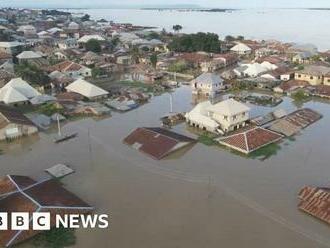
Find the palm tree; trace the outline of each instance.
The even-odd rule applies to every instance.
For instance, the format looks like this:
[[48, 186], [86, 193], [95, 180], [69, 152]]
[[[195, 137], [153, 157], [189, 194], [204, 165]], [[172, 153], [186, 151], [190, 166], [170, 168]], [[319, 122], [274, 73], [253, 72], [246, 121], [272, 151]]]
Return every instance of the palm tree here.
[[133, 59], [134, 63], [138, 64], [139, 62], [140, 56], [141, 56], [139, 48], [136, 46], [132, 46], [130, 50], [130, 54], [132, 57], [132, 61]]

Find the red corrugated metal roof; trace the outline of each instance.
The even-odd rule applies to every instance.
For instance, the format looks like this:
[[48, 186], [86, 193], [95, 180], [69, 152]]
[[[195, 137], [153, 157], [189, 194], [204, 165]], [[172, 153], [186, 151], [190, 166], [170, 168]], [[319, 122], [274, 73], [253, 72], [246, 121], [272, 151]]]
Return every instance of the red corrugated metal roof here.
[[308, 187], [305, 187], [300, 191], [298, 196], [301, 201], [300, 202], [298, 206], [299, 209], [329, 224], [330, 224], [330, 188], [322, 188], [312, 187], [306, 186]]
[[220, 143], [227, 146], [231, 148], [247, 154], [256, 150], [264, 146], [275, 142], [283, 138], [283, 136], [273, 131], [258, 127], [256, 127], [242, 132], [220, 139]]
[[[27, 212], [31, 214], [37, 211], [43, 212], [50, 208], [51, 218], [52, 225], [54, 223], [55, 217], [55, 213], [78, 213], [82, 214], [89, 213], [92, 209], [89, 205], [73, 194], [62, 187], [59, 182], [52, 180], [46, 180], [41, 182], [37, 182], [28, 177], [22, 176], [8, 176], [0, 180], [0, 210], [9, 214], [13, 212]], [[32, 230], [22, 231], [14, 231], [10, 229], [8, 230], [2, 230], [0, 233], [0, 246], [5, 247], [13, 245], [23, 241], [32, 237], [40, 232]]]
[[167, 130], [160, 128], [138, 128], [129, 135], [124, 139], [124, 143], [133, 147], [142, 152], [147, 154], [153, 158], [158, 160], [161, 159], [170, 153], [175, 151], [176, 147], [181, 148], [186, 145], [189, 145], [196, 140], [190, 138]]

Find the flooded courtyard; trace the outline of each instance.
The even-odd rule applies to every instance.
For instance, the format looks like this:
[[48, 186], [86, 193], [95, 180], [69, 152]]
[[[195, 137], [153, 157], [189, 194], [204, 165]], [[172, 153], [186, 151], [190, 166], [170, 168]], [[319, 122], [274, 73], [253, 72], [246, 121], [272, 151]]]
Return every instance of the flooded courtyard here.
[[[53, 144], [53, 134], [42, 133], [35, 137], [9, 144], [1, 143], [0, 168], [2, 175], [10, 174], [25, 175], [38, 179], [48, 176], [43, 171], [59, 162], [69, 165], [77, 172], [63, 179], [64, 186], [96, 208], [96, 213], [106, 213], [111, 216], [110, 228], [106, 230], [76, 230], [77, 242], [75, 247], [116, 247], [120, 248], [187, 247], [224, 247], [233, 248], [245, 246], [274, 248], [283, 247], [297, 248], [330, 247], [329, 226], [297, 210], [297, 194], [304, 185], [321, 186], [329, 186], [330, 182], [329, 148], [330, 144], [328, 129], [330, 121], [330, 102], [315, 100], [297, 106], [288, 97], [276, 108], [252, 106], [252, 117], [280, 108], [290, 112], [300, 107], [307, 107], [317, 111], [324, 115], [322, 119], [304, 130], [292, 140], [285, 140], [277, 154], [264, 161], [237, 156], [221, 148], [209, 147], [199, 143], [183, 154], [174, 155], [160, 161], [156, 161], [123, 144], [122, 140], [137, 127], [152, 127], [161, 125], [159, 119], [169, 112], [169, 93], [165, 94], [152, 98], [150, 102], [130, 112], [122, 114], [114, 113], [110, 118], [99, 120], [87, 118], [68, 123], [63, 128], [63, 132], [79, 132], [77, 138], [61, 144]], [[179, 112], [189, 111], [193, 107], [190, 87], [183, 86], [172, 93], [174, 111]], [[186, 128], [185, 123], [173, 128], [187, 134], [192, 135]], [[20, 247], [32, 247], [29, 243]]]

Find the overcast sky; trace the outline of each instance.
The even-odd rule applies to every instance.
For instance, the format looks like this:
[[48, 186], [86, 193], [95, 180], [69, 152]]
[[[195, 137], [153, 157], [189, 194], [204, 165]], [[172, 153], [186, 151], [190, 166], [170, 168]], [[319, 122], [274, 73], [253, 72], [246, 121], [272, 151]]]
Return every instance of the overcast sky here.
[[285, 7], [283, 8], [318, 7], [330, 7], [330, 0], [92, 0], [69, 0], [71, 1], [63, 0], [0, 0], [0, 6], [25, 7], [82, 7], [105, 7], [105, 5], [109, 7], [114, 6], [129, 6], [134, 7], [141, 6], [154, 5], [152, 6], [161, 5], [192, 4], [199, 5], [203, 7], [213, 7], [248, 8], [271, 8], [273, 7], [278, 8]]

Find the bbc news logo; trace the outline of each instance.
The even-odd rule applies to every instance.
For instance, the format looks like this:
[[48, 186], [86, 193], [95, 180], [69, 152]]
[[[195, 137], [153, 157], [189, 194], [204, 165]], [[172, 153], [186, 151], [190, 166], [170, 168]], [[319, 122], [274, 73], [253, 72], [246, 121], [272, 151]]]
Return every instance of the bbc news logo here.
[[[45, 230], [49, 230], [52, 228], [51, 223], [51, 214], [48, 212], [37, 212], [32, 214], [25, 212], [14, 212], [10, 214], [2, 212], [0, 212], [0, 230], [31, 230], [29, 229], [40, 231]], [[72, 229], [83, 228], [87, 229], [88, 228], [95, 229], [93, 228], [105, 229], [109, 227], [109, 218], [107, 214], [96, 215], [70, 214], [61, 215], [57, 214], [55, 217], [55, 228], [59, 228], [63, 227]], [[30, 224], [30, 223], [32, 223], [32, 228]]]

